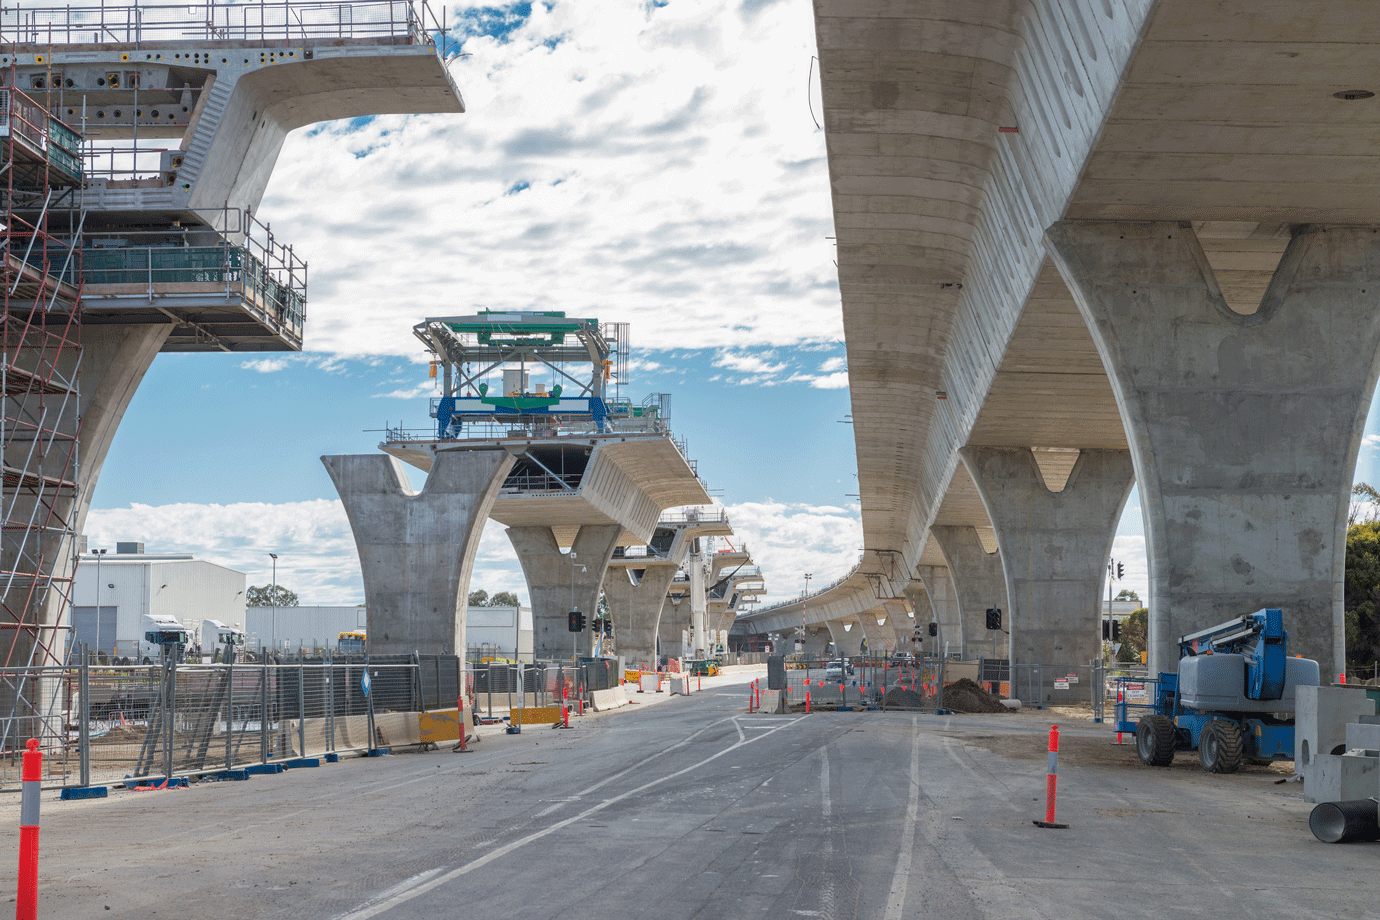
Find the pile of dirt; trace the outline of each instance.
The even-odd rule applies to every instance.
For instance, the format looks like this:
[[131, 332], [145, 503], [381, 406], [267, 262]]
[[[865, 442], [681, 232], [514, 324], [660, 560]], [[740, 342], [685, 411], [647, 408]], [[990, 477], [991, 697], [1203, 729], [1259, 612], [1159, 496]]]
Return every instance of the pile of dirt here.
[[915, 691], [894, 687], [885, 694], [882, 702], [885, 709], [920, 709], [929, 708], [932, 704], [927, 702], [925, 697]]
[[945, 685], [943, 699], [944, 707], [961, 713], [1003, 713], [1009, 711], [1000, 702], [999, 697], [990, 693], [969, 678], [963, 678], [950, 684]]

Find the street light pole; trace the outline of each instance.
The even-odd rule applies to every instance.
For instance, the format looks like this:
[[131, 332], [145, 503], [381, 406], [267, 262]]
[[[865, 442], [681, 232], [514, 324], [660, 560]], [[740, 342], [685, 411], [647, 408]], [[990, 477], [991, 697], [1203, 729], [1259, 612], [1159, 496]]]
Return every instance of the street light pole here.
[[96, 557], [97, 569], [96, 602], [95, 618], [96, 616], [95, 644], [98, 660], [101, 648], [100, 623], [101, 619], [100, 593], [101, 585], [101, 563], [103, 555], [107, 553], [106, 549], [93, 550], [92, 554]]
[[[569, 552], [571, 563], [571, 591], [570, 612], [576, 612], [574, 583], [575, 579], [575, 567], [577, 555], [573, 548]], [[572, 665], [577, 661], [578, 641], [578, 633], [572, 631]]]
[[805, 589], [802, 599], [802, 618], [800, 630], [801, 654], [805, 655], [806, 635], [806, 618], [807, 600], [809, 589], [809, 583], [812, 577], [812, 573], [804, 573]]
[[275, 655], [277, 651], [276, 616], [276, 602], [277, 598], [276, 587], [276, 563], [279, 556], [275, 553], [269, 553], [272, 560], [272, 583], [270, 589], [270, 597], [272, 606], [271, 611], [271, 629], [272, 639]]

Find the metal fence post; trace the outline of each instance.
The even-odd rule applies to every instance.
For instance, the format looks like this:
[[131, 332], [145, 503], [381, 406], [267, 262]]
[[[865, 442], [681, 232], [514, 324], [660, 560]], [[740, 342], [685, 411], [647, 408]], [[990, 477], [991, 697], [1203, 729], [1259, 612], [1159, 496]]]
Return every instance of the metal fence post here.
[[166, 671], [168, 684], [168, 688], [164, 698], [166, 702], [164, 764], [165, 781], [171, 779], [173, 768], [173, 737], [176, 721], [175, 717], [176, 707], [176, 682], [177, 662], [176, 653], [172, 652], [168, 654], [168, 667]]
[[335, 681], [335, 668], [333, 661], [327, 660], [325, 666], [326, 717], [328, 729], [326, 733], [326, 748], [328, 752], [336, 751], [335, 732], [335, 695], [334, 691]]
[[[80, 785], [87, 788], [90, 784], [90, 723], [89, 656], [87, 647], [84, 643], [79, 646], [81, 663], [79, 675], [80, 700], [79, 705], [79, 745]], [[99, 617], [99, 608], [96, 615]]]
[[261, 692], [260, 735], [261, 757], [261, 763], [267, 763], [269, 751], [268, 744], [268, 691], [269, 669], [267, 655], [261, 652], [262, 664]]
[[225, 762], [226, 770], [230, 770], [233, 766], [232, 739], [234, 735], [234, 675], [233, 666], [234, 657], [233, 650], [229, 661], [225, 663], [227, 690], [225, 709], [226, 718], [225, 725], [226, 748], [225, 753]]
[[306, 757], [305, 742], [305, 662], [299, 658], [298, 677], [298, 757]]

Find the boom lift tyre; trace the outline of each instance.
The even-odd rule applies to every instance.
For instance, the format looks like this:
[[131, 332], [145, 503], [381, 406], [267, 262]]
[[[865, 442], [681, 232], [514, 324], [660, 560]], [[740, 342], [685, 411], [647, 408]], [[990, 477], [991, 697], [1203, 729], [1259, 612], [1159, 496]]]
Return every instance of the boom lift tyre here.
[[1173, 761], [1175, 746], [1174, 727], [1167, 717], [1157, 714], [1144, 716], [1138, 723], [1136, 737], [1137, 754], [1142, 763], [1148, 766], [1169, 766]]
[[1213, 720], [1205, 725], [1201, 732], [1199, 744], [1200, 762], [1204, 770], [1210, 773], [1233, 773], [1239, 771], [1244, 755], [1244, 739], [1241, 729], [1236, 723], [1223, 720]]

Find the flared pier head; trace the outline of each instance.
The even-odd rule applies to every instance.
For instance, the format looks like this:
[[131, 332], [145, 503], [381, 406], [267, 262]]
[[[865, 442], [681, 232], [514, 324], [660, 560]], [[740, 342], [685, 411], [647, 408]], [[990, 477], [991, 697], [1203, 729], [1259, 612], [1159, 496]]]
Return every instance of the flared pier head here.
[[382, 654], [431, 653], [465, 655], [465, 614], [471, 573], [480, 537], [499, 490], [513, 464], [513, 456], [502, 449], [446, 452], [438, 456], [421, 491], [413, 493], [399, 460], [382, 454], [322, 456], [346, 510], [359, 554], [364, 583], [370, 650]]
[[[687, 558], [692, 541], [703, 537], [732, 535], [732, 527], [723, 511], [696, 510], [661, 517], [651, 540], [646, 545], [617, 547], [607, 569], [603, 589], [614, 624], [616, 647], [630, 664], [653, 666], [658, 659], [658, 639], [660, 622], [670, 586]], [[679, 627], [675, 627], [675, 657], [681, 654]]]
[[[1026, 448], [1001, 449], [968, 447], [959, 452], [993, 521], [1005, 572], [1010, 610], [1002, 618], [1010, 637], [1013, 694], [1033, 699], [1045, 683], [1041, 676], [1031, 679], [1023, 668], [1085, 667], [1101, 656], [1099, 601], [1115, 530], [1134, 479], [1128, 451], [1088, 450], [1080, 452], [1062, 492], [1052, 492], [1047, 486], [1032, 451]], [[1044, 686], [1044, 701], [1088, 698], [1089, 682], [1082, 682], [1067, 691]]]
[[572, 635], [568, 629], [568, 613], [577, 609], [592, 621], [609, 562], [618, 546], [645, 545], [652, 539], [664, 508], [709, 504], [711, 500], [695, 472], [669, 435], [655, 432], [540, 438], [519, 437], [456, 441], [397, 441], [381, 445], [384, 451], [426, 471], [441, 454], [483, 443], [502, 449], [516, 458], [489, 515], [505, 526], [524, 573], [533, 613], [534, 653], [538, 659], [565, 659], [591, 654], [594, 637], [589, 629]]
[[1064, 221], [1045, 234], [1050, 252], [1086, 320], [1113, 386], [1125, 426], [1143, 506], [1150, 569], [1149, 662], [1152, 669], [1173, 667], [1180, 636], [1261, 608], [1284, 608], [1292, 652], [1318, 660], [1324, 673], [1344, 670], [1345, 531], [1352, 478], [1380, 364], [1380, 227], [1302, 225], [1293, 227], [1262, 297], [1228, 300], [1193, 228], [1177, 222]]

